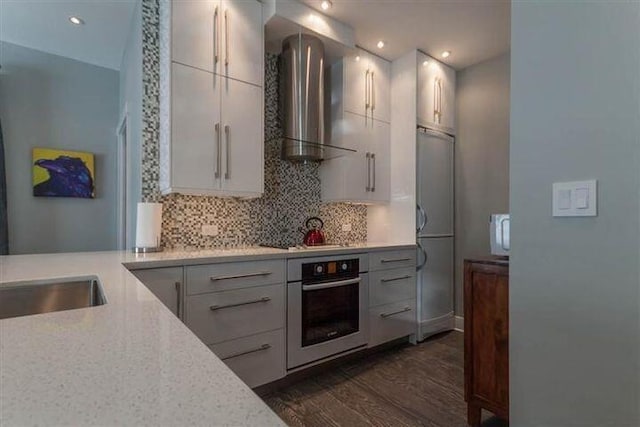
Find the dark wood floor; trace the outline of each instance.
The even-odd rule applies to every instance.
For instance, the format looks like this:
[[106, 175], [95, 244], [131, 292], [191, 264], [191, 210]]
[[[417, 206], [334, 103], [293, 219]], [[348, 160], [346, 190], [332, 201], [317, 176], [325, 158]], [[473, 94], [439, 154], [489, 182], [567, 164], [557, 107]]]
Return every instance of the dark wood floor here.
[[[461, 427], [466, 426], [466, 408], [463, 391], [463, 333], [449, 332], [432, 338], [416, 346], [406, 345], [385, 350], [362, 359], [347, 362], [263, 396], [268, 405], [290, 426], [414, 426]], [[502, 427], [507, 425], [487, 414], [483, 426]]]

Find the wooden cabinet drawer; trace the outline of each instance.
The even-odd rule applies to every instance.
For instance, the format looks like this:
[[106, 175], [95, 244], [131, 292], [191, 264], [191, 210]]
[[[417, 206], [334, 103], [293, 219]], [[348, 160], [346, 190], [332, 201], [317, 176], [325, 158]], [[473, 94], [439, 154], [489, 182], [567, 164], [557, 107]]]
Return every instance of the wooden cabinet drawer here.
[[285, 323], [285, 287], [283, 283], [278, 285], [262, 286], [236, 290], [191, 296], [187, 297], [185, 316], [185, 324], [206, 344], [211, 344], [268, 331], [283, 328]]
[[285, 346], [284, 329], [277, 330], [233, 340], [209, 346], [212, 351], [226, 363], [228, 367], [250, 387], [254, 387], [274, 381], [285, 376]]
[[405, 249], [407, 250], [384, 251], [378, 252], [374, 251], [369, 254], [369, 271], [375, 271], [396, 268], [411, 267], [415, 268], [416, 264], [416, 249]]
[[244, 288], [254, 286], [280, 283], [284, 283], [285, 279], [285, 260], [265, 260], [263, 261], [253, 261], [190, 266], [186, 268], [187, 295], [191, 295], [203, 293], [221, 291]]
[[369, 274], [369, 296], [370, 307], [397, 302], [404, 301], [416, 298], [416, 272], [414, 267], [404, 268], [376, 271]]
[[369, 347], [375, 346], [386, 342], [412, 334], [416, 333], [416, 299], [396, 303], [388, 304], [372, 308], [369, 311], [370, 316], [369, 323], [370, 332]]

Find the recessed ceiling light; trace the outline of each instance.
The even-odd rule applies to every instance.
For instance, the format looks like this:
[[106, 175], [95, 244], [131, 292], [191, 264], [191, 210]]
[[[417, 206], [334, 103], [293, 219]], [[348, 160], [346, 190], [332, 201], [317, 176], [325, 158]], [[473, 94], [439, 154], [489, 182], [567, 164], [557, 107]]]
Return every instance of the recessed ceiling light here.
[[446, 58], [450, 56], [451, 52], [451, 51], [446, 50], [444, 51], [443, 51], [441, 55], [443, 57], [441, 58]]
[[385, 46], [385, 42], [381, 40], [377, 43], [377, 47], [381, 49]]
[[321, 7], [323, 10], [327, 10], [331, 8], [332, 6], [332, 2], [329, 0], [323, 0], [321, 3]]
[[360, 56], [358, 54], [355, 58], [355, 61], [359, 61], [360, 60]]
[[80, 18], [75, 16], [71, 16], [68, 18], [71, 23], [75, 25], [84, 25], [85, 21]]
[[426, 60], [424, 61], [423, 61], [422, 65], [426, 67], [429, 63], [429, 62], [430, 61]]

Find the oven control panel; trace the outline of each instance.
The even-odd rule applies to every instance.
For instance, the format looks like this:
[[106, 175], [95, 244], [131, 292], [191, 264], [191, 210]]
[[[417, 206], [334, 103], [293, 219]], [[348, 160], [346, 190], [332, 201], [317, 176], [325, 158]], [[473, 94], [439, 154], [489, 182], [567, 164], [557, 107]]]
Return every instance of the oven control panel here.
[[318, 262], [302, 264], [302, 281], [320, 281], [348, 277], [356, 277], [359, 272], [359, 259], [353, 259]]

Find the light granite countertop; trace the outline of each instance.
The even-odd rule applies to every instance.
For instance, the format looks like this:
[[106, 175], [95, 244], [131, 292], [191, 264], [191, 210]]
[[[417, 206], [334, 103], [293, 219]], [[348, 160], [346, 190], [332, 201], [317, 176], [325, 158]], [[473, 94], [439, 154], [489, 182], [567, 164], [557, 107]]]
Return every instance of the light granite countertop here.
[[284, 250], [256, 247], [240, 249], [196, 251], [168, 251], [154, 254], [136, 255], [125, 251], [9, 256], [0, 257], [0, 287], [18, 281], [87, 276], [98, 276], [108, 303], [101, 306], [0, 320], [0, 425], [142, 425], [165, 426], [185, 425], [232, 426], [280, 426], [285, 425], [250, 388], [246, 385], [218, 358], [138, 280], [127, 269], [275, 258], [288, 258], [416, 247], [409, 245], [362, 245], [346, 248], [291, 252]]

